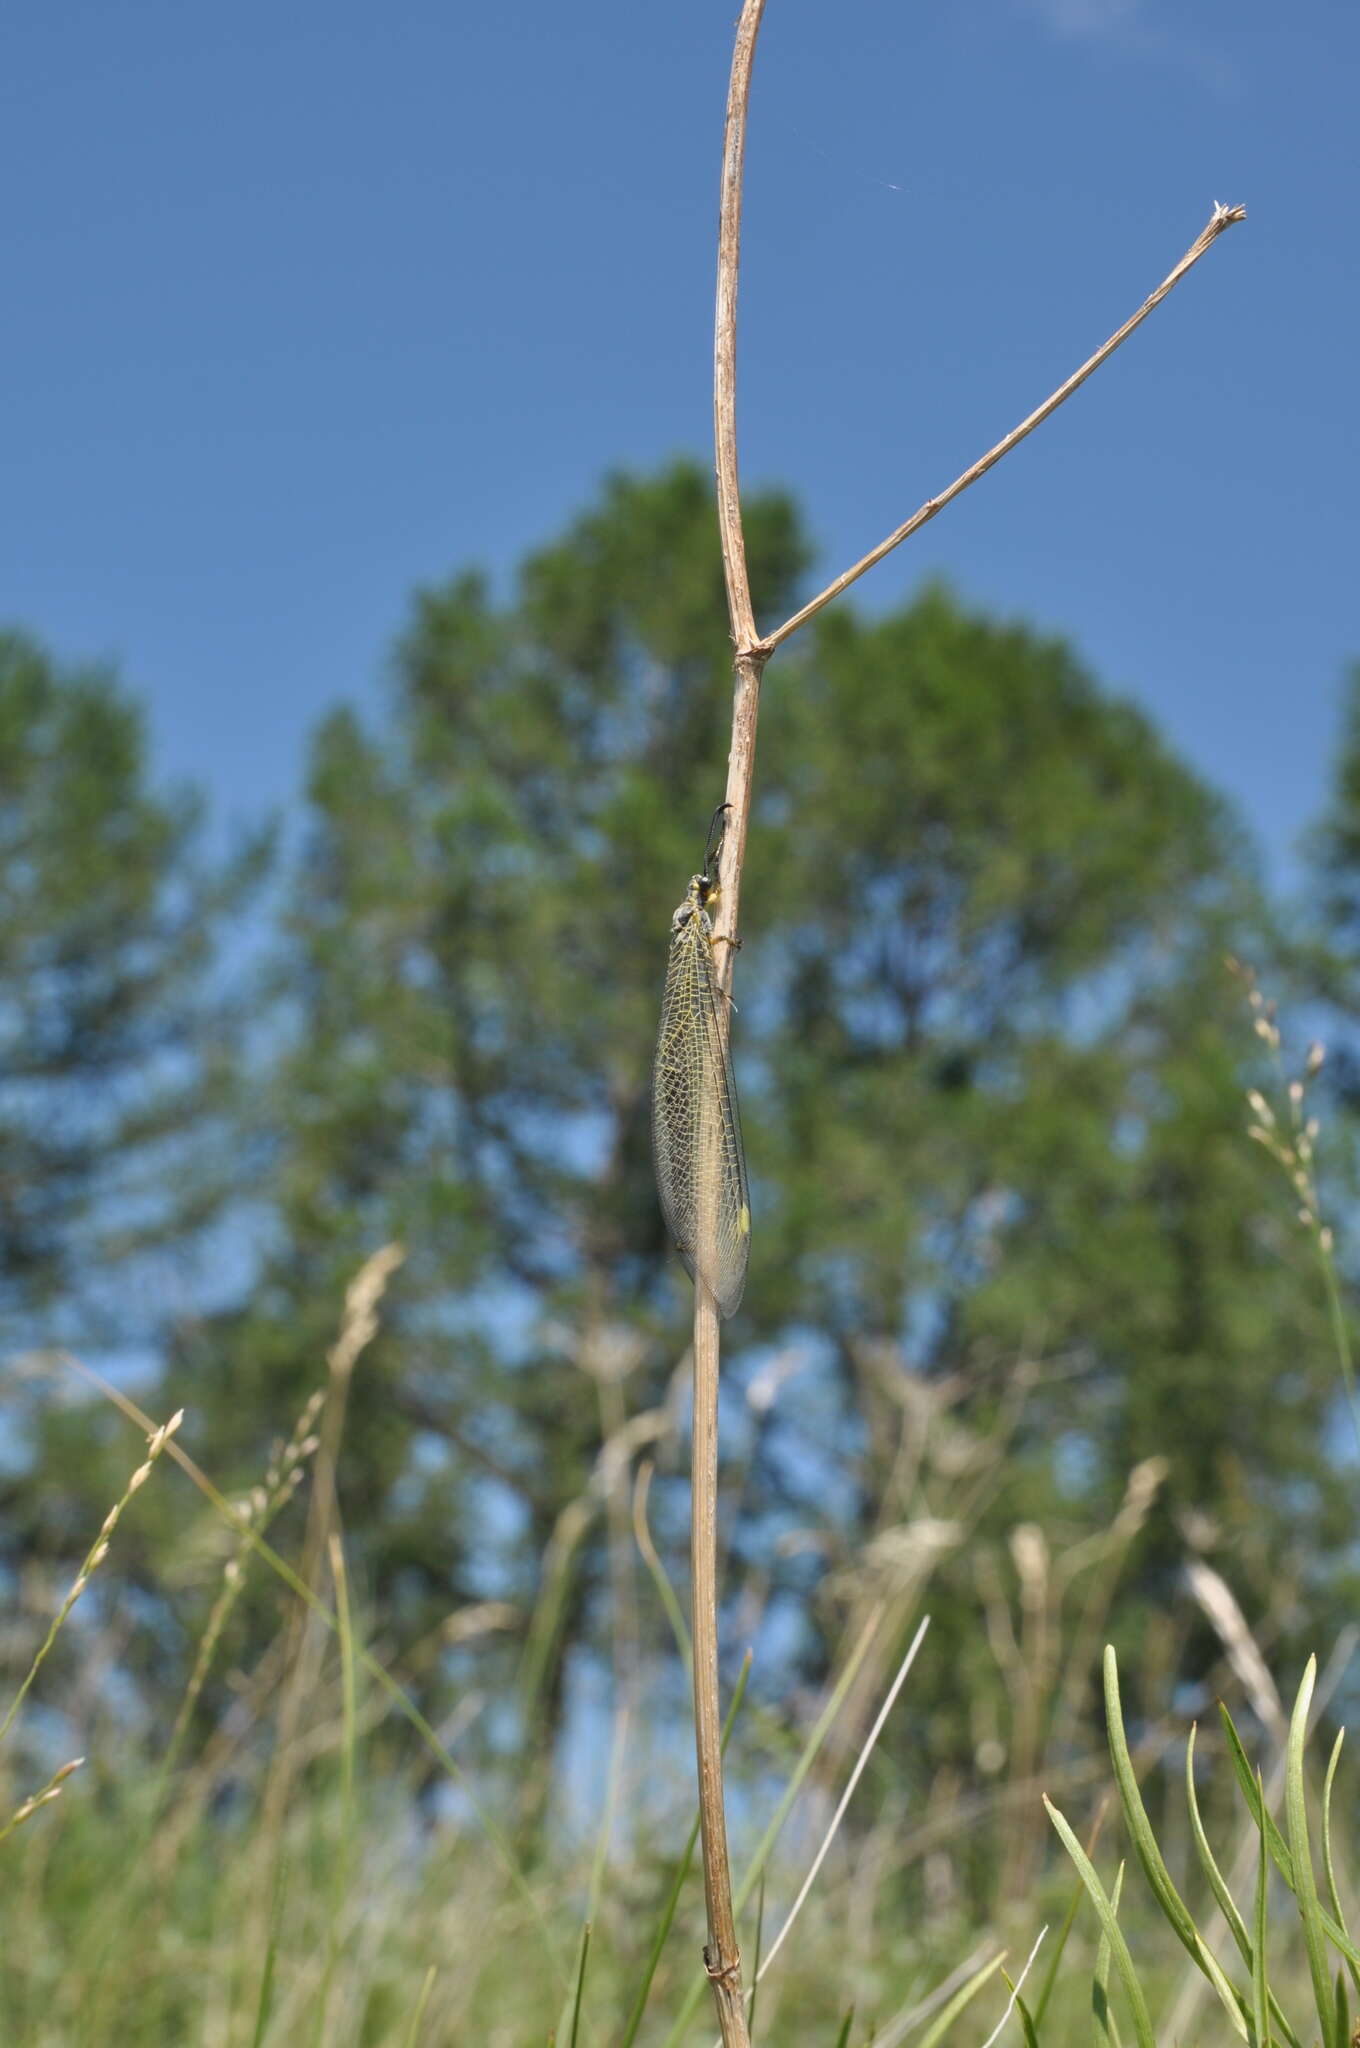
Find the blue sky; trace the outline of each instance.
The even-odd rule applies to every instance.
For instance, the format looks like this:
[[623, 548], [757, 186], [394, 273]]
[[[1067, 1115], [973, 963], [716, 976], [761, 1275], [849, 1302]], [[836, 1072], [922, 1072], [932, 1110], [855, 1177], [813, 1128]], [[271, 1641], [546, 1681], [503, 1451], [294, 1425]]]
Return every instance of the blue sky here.
[[[585, 502], [605, 468], [709, 453], [713, 238], [720, 125], [736, 2], [431, 5], [101, 5], [19, 0], [0, 31], [0, 214], [8, 316], [0, 327], [0, 619], [26, 624], [67, 657], [109, 656], [149, 703], [159, 767], [207, 784], [222, 814], [248, 815], [297, 791], [308, 728], [337, 697], [375, 701], [412, 586], [474, 561], [502, 573]], [[1251, 210], [1126, 349], [1041, 433], [861, 587], [860, 602], [884, 606], [941, 572], [971, 601], [1070, 633], [1099, 675], [1150, 708], [1189, 757], [1235, 797], [1278, 863], [1322, 798], [1344, 664], [1360, 652], [1356, 589], [1357, 332], [1355, 81], [1360, 75], [1360, 9], [1262, 0], [962, 0], [935, 7], [770, 0], [757, 65], [750, 144], [740, 417], [745, 481], [787, 483], [800, 494], [829, 573], [865, 549], [1045, 395], [1160, 279], [1221, 199]]]

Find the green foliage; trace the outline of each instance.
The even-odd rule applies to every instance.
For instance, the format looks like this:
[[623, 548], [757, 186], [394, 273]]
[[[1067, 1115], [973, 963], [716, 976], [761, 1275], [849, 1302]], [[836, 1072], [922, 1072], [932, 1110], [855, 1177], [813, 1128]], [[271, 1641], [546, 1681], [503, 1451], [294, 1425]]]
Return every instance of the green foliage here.
[[[1254, 2048], [1269, 2048], [1273, 2038], [1297, 2048], [1310, 2031], [1292, 2026], [1283, 2003], [1297, 1986], [1297, 1960], [1283, 1973], [1273, 1966], [1267, 1951], [1269, 1865], [1274, 1862], [1294, 1900], [1323, 2048], [1349, 2048], [1351, 2024], [1344, 1971], [1331, 1978], [1329, 1944], [1354, 1975], [1358, 1957], [1341, 1918], [1339, 1897], [1331, 1874], [1327, 1877], [1334, 1915], [1324, 1909], [1316, 1881], [1310, 1839], [1305, 1750], [1316, 1672], [1315, 1659], [1308, 1660], [1290, 1719], [1284, 1773], [1288, 1843], [1269, 1814], [1261, 1775], [1252, 1775], [1239, 1736], [1226, 1709], [1221, 1709], [1231, 1762], [1257, 1839], [1251, 1930], [1223, 1878], [1200, 1819], [1194, 1780], [1193, 1734], [1187, 1755], [1186, 1791], [1195, 1845], [1213, 1897], [1228, 1923], [1248, 1974], [1245, 1986], [1232, 1981], [1216, 1959], [1207, 1934], [1173, 1882], [1142, 1797], [1128, 1747], [1114, 1650], [1106, 1647], [1105, 1688], [1110, 1751], [1125, 1824], [1154, 1898], [1167, 1926], [1214, 1989], [1235, 2033]], [[1088, 1892], [1117, 1963], [1137, 2039], [1150, 2047], [1155, 2039], [1141, 1972], [1114, 1916], [1119, 1887], [1112, 1902], [1065, 1817], [1047, 1800], [1051, 1819]], [[1323, 1844], [1330, 1844], [1330, 1812], [1336, 1746], [1320, 1798]]]
[[6, 1084], [0, 1103], [0, 1329], [11, 1343], [33, 1335], [39, 1314], [77, 1338], [108, 1328], [110, 1279], [136, 1252], [182, 1243], [212, 1215], [224, 1192], [203, 1143], [205, 1118], [223, 1102], [211, 1086], [228, 1019], [209, 1032], [208, 974], [227, 915], [239, 911], [263, 857], [258, 843], [216, 868], [203, 855], [201, 810], [191, 797], [155, 795], [148, 786], [145, 734], [140, 709], [102, 668], [61, 669], [31, 638], [0, 632], [0, 1063]]
[[50, 1356], [52, 1347], [142, 1349], [160, 1343], [169, 1299], [183, 1307], [222, 1289], [211, 1256], [215, 1228], [240, 1195], [235, 1058], [245, 1034], [240, 1002], [219, 961], [254, 898], [269, 850], [263, 835], [221, 859], [209, 854], [199, 804], [151, 788], [142, 712], [103, 668], [63, 668], [31, 638], [0, 632], [0, 1342], [6, 1355], [3, 1459], [0, 1463], [0, 1570], [26, 1591], [16, 1632], [21, 1655], [45, 1624], [32, 1610], [35, 1587], [70, 1583], [127, 1471], [108, 1418], [71, 1405], [72, 1383]]

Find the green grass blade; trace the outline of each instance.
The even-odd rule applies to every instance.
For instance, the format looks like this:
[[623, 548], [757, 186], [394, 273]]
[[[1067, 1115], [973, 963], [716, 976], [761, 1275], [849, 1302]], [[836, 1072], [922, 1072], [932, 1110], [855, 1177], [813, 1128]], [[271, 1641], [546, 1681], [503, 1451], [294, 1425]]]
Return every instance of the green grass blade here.
[[276, 1874], [269, 1926], [252, 2038], [252, 2048], [261, 2048], [272, 2009], [277, 1956], [287, 1878], [286, 1854], [281, 1852]]
[[647, 1511], [647, 1503], [653, 1469], [651, 1461], [646, 1459], [640, 1466], [633, 1496], [633, 1523], [636, 1542], [668, 1620], [686, 1674], [692, 1683], [692, 1645], [681, 1606], [652, 1538]]
[[621, 2048], [632, 2048], [645, 2011], [656, 1969], [672, 1926], [682, 1890], [689, 1873], [698, 1841], [700, 1824], [697, 1813], [693, 1821], [655, 1932], [641, 1982], [621, 2043]]
[[427, 1969], [403, 2044], [403, 2048], [416, 2048], [420, 2026], [436, 1977], [436, 1967], [432, 1964]]
[[[1331, 1845], [1330, 1812], [1333, 1783], [1346, 1731], [1339, 1728], [1330, 1756], [1323, 1786], [1321, 1824], [1321, 1841], [1324, 1869], [1333, 1918], [1343, 1933], [1349, 1935], [1336, 1878]], [[1346, 1959], [1356, 1991], [1360, 1996], [1360, 1969], [1352, 1956], [1347, 1954]]]
[[334, 1595], [341, 1673], [342, 1707], [342, 1732], [340, 1750], [340, 1798], [338, 1836], [330, 1877], [323, 1974], [314, 2009], [313, 2048], [321, 2048], [326, 2036], [336, 1966], [340, 1947], [340, 1927], [353, 1856], [355, 1807], [355, 1762], [357, 1743], [357, 1688], [355, 1651], [348, 1579], [342, 1543], [338, 1534], [331, 1533], [328, 1549]]
[[[1098, 1948], [1092, 1983], [1092, 2010], [1095, 2023], [1096, 2048], [1116, 2048], [1118, 2037], [1108, 2002], [1108, 1984], [1112, 1953], [1109, 1937], [1103, 1932]], [[1111, 1895], [1111, 1912], [1117, 1918], [1126, 1867], [1121, 1860]]]
[[[1291, 1891], [1295, 1891], [1295, 1872], [1290, 1848], [1273, 1820], [1258, 1801], [1256, 1780], [1226, 1708], [1220, 1702], [1219, 1710], [1238, 1782], [1255, 1824], [1264, 1831], [1271, 1857]], [[1321, 1922], [1327, 1938], [1353, 1969], [1360, 1969], [1360, 1949], [1344, 1927], [1330, 1914], [1322, 1911]]]
[[1079, 1880], [1072, 1893], [1041, 1987], [1034, 2013], [1035, 2030], [1042, 2026], [1057, 1978], [1062, 1957], [1084, 1893], [1084, 1884]]
[[[1260, 1834], [1256, 1885], [1254, 1923], [1254, 1941], [1251, 1956], [1252, 1988], [1252, 2028], [1256, 2048], [1271, 2048], [1270, 2016], [1266, 1956], [1268, 1879], [1270, 1860], [1263, 1830]], [[1258, 1774], [1258, 1798], [1264, 1811], [1264, 1790]]]
[[1235, 2029], [1245, 2041], [1248, 2032], [1241, 2001], [1199, 1933], [1193, 1919], [1177, 1891], [1159, 1849], [1141, 1797], [1126, 1740], [1118, 1683], [1117, 1660], [1112, 1646], [1105, 1647], [1104, 1678], [1109, 1745], [1126, 1826], [1153, 1894], [1177, 1937], [1214, 1988]]
[[336, 1597], [336, 1611], [342, 1683], [341, 1801], [346, 1857], [348, 1857], [354, 1817], [357, 1735], [357, 1686], [355, 1648], [347, 1571], [339, 1537], [332, 1536], [331, 1543], [332, 1578]]
[[[1250, 1971], [1254, 1962], [1253, 1940], [1232, 1898], [1208, 1841], [1198, 1803], [1194, 1780], [1194, 1755], [1196, 1731], [1193, 1727], [1187, 1746], [1186, 1773], [1187, 1804], [1193, 1837], [1200, 1860], [1217, 1902], [1229, 1927], [1244, 1962]], [[1288, 2048], [1301, 2048], [1298, 2038], [1279, 2005], [1274, 1993], [1268, 1995], [1276, 2032]], [[1264, 1799], [1254, 1795], [1253, 1812], [1264, 1809]]]
[[1003, 1972], [1003, 1976], [1014, 1997], [1015, 2008], [1021, 2020], [1025, 2048], [1040, 2048], [1039, 2039], [1034, 2019], [1022, 1996], [1015, 1988], [1008, 1976]]
[[268, 1938], [252, 2036], [252, 2048], [261, 2048], [272, 2008], [274, 1983], [278, 1942], [276, 1925], [272, 1923]]
[[591, 1924], [588, 1919], [583, 1925], [569, 2037], [569, 2048], [577, 2048], [584, 1985], [591, 1938]]
[[1044, 1805], [1080, 1876], [1106, 1934], [1127, 1996], [1139, 2048], [1157, 2048], [1145, 1999], [1127, 1944], [1115, 1918], [1111, 1903], [1094, 1868], [1065, 1818], [1045, 1795]]
[[760, 1971], [765, 1901], [765, 1880], [762, 1872], [758, 1893], [757, 1915], [747, 2018], [747, 2031], [752, 2043], [755, 2038], [755, 2018]]
[[855, 2008], [852, 2004], [847, 2010], [838, 2035], [835, 2048], [848, 2048], [850, 2032], [855, 2014]]
[[1304, 1778], [1304, 1758], [1308, 1716], [1316, 1675], [1316, 1658], [1310, 1657], [1295, 1701], [1287, 1742], [1285, 1796], [1287, 1831], [1295, 1878], [1294, 1891], [1302, 1926], [1304, 1942], [1324, 2046], [1334, 2040], [1335, 2009], [1320, 1903], [1309, 1843]]
[[1229, 1927], [1243, 1960], [1250, 1964], [1252, 1956], [1252, 1942], [1245, 1923], [1234, 1901], [1209, 1844], [1198, 1803], [1194, 1775], [1194, 1758], [1197, 1729], [1192, 1725], [1186, 1752], [1186, 1796], [1192, 1836], [1201, 1865], [1217, 1903]]
[[1294, 1874], [1292, 1857], [1282, 1834], [1258, 1797], [1257, 1780], [1227, 1708], [1220, 1701], [1219, 1712], [1230, 1756], [1239, 1785], [1256, 1826], [1263, 1831], [1271, 1857], [1290, 1889], [1294, 1889]]
[[[696, 1813], [654, 1935], [641, 1982], [619, 2048], [632, 2048], [643, 2018], [657, 1967], [672, 1925], [698, 1840], [700, 1823]], [[722, 1737], [722, 1750], [725, 1754], [749, 1678], [752, 1660], [749, 1650], [743, 1660], [726, 1717]]]
[[919, 2048], [936, 2048], [954, 2021], [1004, 1963], [1004, 1950], [982, 1966], [949, 2000], [919, 2043]]

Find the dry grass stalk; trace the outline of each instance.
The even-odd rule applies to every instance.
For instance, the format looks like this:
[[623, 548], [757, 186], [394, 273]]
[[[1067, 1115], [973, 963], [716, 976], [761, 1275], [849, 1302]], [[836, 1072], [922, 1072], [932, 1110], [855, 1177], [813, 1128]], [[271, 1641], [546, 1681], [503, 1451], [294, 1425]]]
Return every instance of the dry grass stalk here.
[[39, 1808], [56, 1800], [59, 1796], [64, 1783], [86, 1761], [82, 1756], [71, 1760], [59, 1767], [45, 1787], [37, 1793], [29, 1796], [0, 1828], [0, 1842], [26, 1822]]
[[251, 1550], [250, 1534], [263, 1535], [300, 1486], [305, 1461], [316, 1452], [320, 1439], [312, 1432], [325, 1394], [319, 1389], [308, 1400], [287, 1443], [277, 1443], [262, 1483], [254, 1488], [237, 1507], [243, 1523], [233, 1551], [224, 1568], [222, 1584], [202, 1636], [191, 1676], [176, 1716], [167, 1748], [166, 1769], [170, 1768], [184, 1736], [227, 1623], [243, 1589]]
[[106, 1558], [113, 1534], [128, 1504], [150, 1476], [153, 1466], [182, 1423], [185, 1412], [181, 1409], [166, 1423], [149, 1431], [146, 1458], [133, 1473], [124, 1492], [108, 1513], [43, 1641], [15, 1698], [0, 1725], [0, 1741], [8, 1733], [40, 1669], [66, 1620], [86, 1589], [94, 1573]]
[[755, 1983], [762, 1981], [795, 1923], [834, 1840], [847, 1808], [914, 1661], [929, 1626], [929, 1616], [921, 1621], [877, 1716], [862, 1746], [843, 1793], [804, 1881], [777, 1936], [771, 1945], [756, 1974]]
[[1283, 1746], [1287, 1733], [1288, 1721], [1262, 1652], [1247, 1624], [1241, 1608], [1224, 1578], [1200, 1558], [1192, 1558], [1186, 1564], [1186, 1576], [1191, 1592], [1222, 1642], [1233, 1670], [1264, 1727], [1277, 1745]]
[[[328, 1381], [316, 1407], [309, 1403], [311, 1418], [317, 1421], [313, 1483], [299, 1577], [308, 1590], [314, 1592], [338, 1515], [335, 1474], [350, 1384], [357, 1361], [378, 1332], [377, 1310], [389, 1280], [405, 1259], [404, 1247], [393, 1242], [376, 1250], [360, 1267], [347, 1287], [337, 1339], [327, 1354]], [[294, 1609], [288, 1622], [287, 1675], [279, 1708], [276, 1741], [262, 1803], [261, 1837], [270, 1847], [270, 1862], [277, 1868], [287, 1802], [298, 1763], [296, 1751], [304, 1702], [315, 1693], [321, 1660], [330, 1631], [311, 1628], [314, 1612], [310, 1606]], [[252, 1548], [258, 1543], [260, 1531], [248, 1526], [241, 1533]], [[267, 1914], [272, 1884], [261, 1894], [260, 1911]]]

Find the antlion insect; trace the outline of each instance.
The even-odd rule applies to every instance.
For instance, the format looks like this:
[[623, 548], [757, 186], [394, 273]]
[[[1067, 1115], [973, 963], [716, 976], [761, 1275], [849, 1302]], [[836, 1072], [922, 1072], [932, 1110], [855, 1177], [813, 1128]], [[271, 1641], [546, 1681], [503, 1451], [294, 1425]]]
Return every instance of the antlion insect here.
[[725, 1318], [740, 1305], [746, 1278], [750, 1239], [749, 1191], [736, 1092], [713, 960], [714, 938], [710, 913], [719, 898], [718, 870], [729, 805], [721, 805], [713, 816], [702, 873], [695, 875], [672, 918], [670, 948], [653, 1071], [653, 1146], [658, 1193], [667, 1228], [691, 1277], [708, 1289]]

